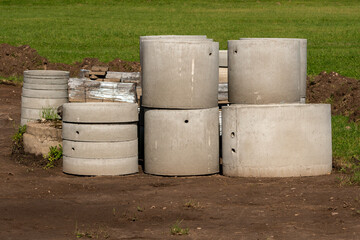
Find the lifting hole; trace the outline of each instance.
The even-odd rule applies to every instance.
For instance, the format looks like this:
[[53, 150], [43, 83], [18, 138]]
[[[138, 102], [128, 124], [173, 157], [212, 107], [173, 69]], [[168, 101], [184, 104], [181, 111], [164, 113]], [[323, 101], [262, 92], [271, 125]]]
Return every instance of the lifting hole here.
[[234, 53], [237, 53], [237, 50], [235, 50]]
[[236, 150], [233, 148], [231, 149], [233, 153], [236, 153]]
[[76, 148], [72, 147], [72, 150], [75, 151], [75, 149]]
[[233, 132], [231, 132], [231, 137], [234, 138], [235, 137], [235, 133]]
[[209, 55], [210, 56], [213, 54], [210, 52]]
[[76, 131], [77, 134], [79, 134], [79, 131]]
[[186, 123], [187, 123], [190, 121], [188, 120], [183, 121]]

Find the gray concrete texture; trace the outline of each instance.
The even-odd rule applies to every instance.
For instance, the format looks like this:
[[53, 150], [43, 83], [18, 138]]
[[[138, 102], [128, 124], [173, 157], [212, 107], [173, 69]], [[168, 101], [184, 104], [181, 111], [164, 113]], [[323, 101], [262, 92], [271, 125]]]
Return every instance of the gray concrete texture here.
[[43, 84], [37, 84], [23, 83], [23, 88], [27, 89], [42, 90], [67, 90], [68, 88], [68, 84], [51, 85]]
[[26, 70], [28, 71], [24, 71], [24, 83], [31, 84], [39, 84], [54, 85], [58, 85], [67, 84], [69, 77], [69, 72], [67, 71], [47, 70]]
[[95, 159], [77, 158], [73, 158], [65, 156], [63, 158], [63, 170], [65, 173], [77, 175], [87, 175], [91, 176], [95, 175], [99, 176], [100, 175], [123, 175], [137, 173], [138, 171], [138, 160], [137, 156], [133, 157], [126, 158], [106, 159]]
[[69, 73], [68, 71], [54, 70], [27, 70], [25, 71], [24, 72], [24, 77], [34, 77], [51, 78], [63, 78], [61, 77], [69, 78]]
[[217, 106], [218, 82], [219, 75], [218, 68], [219, 57], [218, 44], [209, 40], [197, 41], [187, 41], [166, 40], [162, 41], [144, 41], [141, 43], [142, 71], [142, 103], [144, 107], [175, 109], [188, 109], [211, 108]]
[[[43, 90], [27, 89], [23, 87], [22, 90], [22, 96], [30, 98], [47, 99], [53, 99], [66, 98], [68, 97], [68, 93], [67, 89], [59, 90]], [[51, 86], [50, 84], [49, 86]]]
[[285, 41], [290, 40], [295, 41], [299, 41], [300, 45], [299, 47], [300, 55], [300, 98], [301, 96], [300, 101], [301, 103], [305, 103], [306, 99], [306, 91], [307, 71], [307, 39], [291, 38], [240, 38], [240, 40], [274, 40], [278, 41], [285, 40]]
[[28, 120], [32, 121], [41, 118], [41, 113], [44, 108], [57, 108], [64, 103], [68, 102], [68, 96], [67, 85], [69, 77], [69, 72], [65, 71], [47, 70], [29, 70], [24, 72], [24, 82], [22, 90], [22, 96], [21, 123], [22, 125], [26, 124]]
[[237, 104], [222, 108], [223, 127], [222, 142], [223, 164], [223, 174], [227, 176], [246, 177], [285, 177], [312, 176], [326, 174], [330, 173], [332, 168], [332, 147], [331, 124], [331, 110], [329, 104], [299, 104], [242, 105]]
[[63, 104], [68, 102], [68, 98], [47, 99], [34, 98], [30, 98], [22, 96], [21, 99], [21, 104], [22, 108], [33, 108], [37, 109], [46, 108], [56, 108], [62, 105]]
[[106, 102], [102, 103], [101, 102], [97, 103], [67, 103], [63, 105], [63, 122], [82, 123], [125, 123], [134, 122], [138, 121], [138, 105], [135, 103], [116, 103]]
[[226, 68], [228, 67], [228, 51], [226, 50], [219, 50], [219, 67]]
[[[139, 40], [139, 44], [140, 62], [141, 67], [143, 64], [143, 58], [142, 45], [144, 41], [162, 41], [167, 40], [178, 41], [182, 41], [186, 40], [191, 41], [205, 41], [207, 40], [207, 36], [205, 35], [155, 35], [151, 36], [140, 36]], [[143, 76], [142, 71], [141, 73], [141, 79]]]
[[62, 138], [65, 140], [79, 141], [88, 142], [109, 142], [126, 141], [137, 140], [137, 123], [129, 124], [85, 124], [69, 123], [63, 122], [62, 129]]
[[240, 104], [262, 104], [293, 103], [300, 102], [300, 42], [291, 40], [232, 40], [228, 41], [228, 62], [229, 102]]
[[41, 119], [42, 113], [42, 109], [36, 109], [26, 108], [22, 108], [21, 111], [21, 118], [27, 119], [31, 119], [34, 120]]
[[151, 110], [145, 111], [145, 172], [151, 174], [173, 176], [202, 175], [218, 173], [219, 169], [219, 111], [218, 107], [208, 109], [188, 110]]
[[75, 141], [63, 140], [63, 152], [64, 156], [76, 158], [86, 158], [113, 159], [133, 157], [138, 156], [138, 143], [137, 139], [132, 141], [110, 142], [79, 142]]

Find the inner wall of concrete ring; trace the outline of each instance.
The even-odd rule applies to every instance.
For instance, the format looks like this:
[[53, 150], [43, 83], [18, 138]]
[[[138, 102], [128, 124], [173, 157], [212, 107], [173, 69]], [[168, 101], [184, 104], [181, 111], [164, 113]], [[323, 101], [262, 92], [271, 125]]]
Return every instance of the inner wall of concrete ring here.
[[282, 177], [313, 176], [331, 173], [332, 166], [332, 147], [331, 124], [331, 110], [329, 104], [299, 104], [242, 105], [237, 104], [222, 108], [223, 122], [222, 148], [223, 154], [223, 174], [226, 176], [249, 177]]
[[289, 38], [240, 38], [240, 40], [275, 40], [279, 41], [284, 40], [288, 40], [299, 41], [300, 43], [300, 50], [299, 48], [300, 54], [300, 70], [301, 68], [300, 75], [300, 98], [301, 96], [300, 102], [305, 104], [306, 100], [306, 91], [307, 71], [307, 39]]
[[228, 41], [228, 60], [229, 102], [239, 104], [252, 104], [291, 103], [300, 102], [300, 53], [299, 49], [300, 45], [300, 41], [286, 40], [275, 40], [232, 40]]
[[146, 107], [161, 108], [194, 109], [216, 107], [218, 103], [217, 99], [218, 91], [218, 81], [219, 75], [218, 71], [219, 51], [219, 43], [210, 41], [144, 41], [142, 44], [142, 53], [143, 62], [142, 71], [143, 75], [142, 84], [143, 88], [142, 105]]
[[219, 172], [219, 118], [218, 107], [208, 109], [186, 110], [157, 110], [150, 109], [145, 112], [145, 172], [151, 174], [173, 176], [202, 175], [213, 174]]

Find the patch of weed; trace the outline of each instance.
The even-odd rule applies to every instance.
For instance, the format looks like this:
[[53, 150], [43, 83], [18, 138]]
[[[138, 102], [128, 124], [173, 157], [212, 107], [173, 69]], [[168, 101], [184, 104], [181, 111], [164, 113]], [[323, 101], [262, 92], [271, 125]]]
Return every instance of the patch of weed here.
[[44, 157], [47, 161], [47, 163], [44, 169], [52, 168], [56, 166], [57, 162], [62, 158], [62, 152], [63, 154], [62, 146], [60, 144], [57, 146], [50, 146], [49, 150], [50, 150], [47, 156], [44, 156]]
[[332, 135], [333, 157], [333, 165], [334, 169], [345, 175], [339, 177], [339, 181], [343, 184], [360, 184], [360, 126], [358, 123], [350, 122], [348, 118], [343, 116], [332, 116]]
[[180, 226], [183, 220], [179, 221], [178, 219], [170, 228], [170, 231], [171, 235], [185, 235], [189, 234], [189, 229], [187, 228], [183, 228]]
[[57, 109], [53, 108], [42, 108], [41, 117], [41, 119], [44, 119], [50, 121], [58, 121], [59, 119], [59, 117], [57, 113]]
[[26, 131], [26, 125], [20, 125], [15, 133], [12, 137], [13, 146], [12, 147], [12, 153], [22, 153], [23, 151], [23, 135]]
[[201, 207], [200, 202], [197, 202], [193, 200], [189, 200], [184, 203], [184, 207], [187, 209], [198, 209], [202, 208], [202, 205]]

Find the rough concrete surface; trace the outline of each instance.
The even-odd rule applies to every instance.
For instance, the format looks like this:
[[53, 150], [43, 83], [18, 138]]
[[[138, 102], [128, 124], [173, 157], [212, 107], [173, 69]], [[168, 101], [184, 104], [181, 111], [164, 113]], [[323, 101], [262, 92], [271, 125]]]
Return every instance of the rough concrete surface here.
[[111, 159], [122, 158], [133, 157], [138, 155], [138, 139], [130, 141], [112, 142], [80, 142], [65, 140], [63, 140], [63, 155], [68, 157], [79, 158], [96, 158]]
[[291, 40], [232, 40], [228, 42], [228, 60], [229, 102], [240, 104], [254, 104], [289, 103], [300, 102], [300, 53], [299, 48], [300, 42]]
[[24, 151], [28, 153], [32, 153], [36, 155], [47, 155], [51, 146], [57, 146], [62, 143], [61, 136], [61, 129], [57, 128], [50, 124], [44, 123], [28, 123], [27, 126], [26, 132], [23, 136]]
[[209, 109], [191, 110], [151, 110], [145, 111], [145, 172], [152, 174], [176, 176], [185, 175], [201, 175], [217, 173], [219, 170], [219, 116], [218, 107]]
[[134, 103], [100, 103], [67, 103], [63, 105], [63, 122], [84, 123], [115, 123], [130, 122], [134, 122], [138, 121], [138, 104]]
[[142, 56], [142, 105], [146, 107], [161, 108], [193, 109], [204, 108], [209, 108], [217, 106], [218, 70], [219, 52], [218, 50], [219, 44], [208, 40], [198, 41], [185, 41], [166, 40], [162, 41], [143, 41], [141, 46]]
[[68, 123], [64, 122], [63, 124], [62, 133], [63, 139], [68, 140], [89, 142], [93, 141], [98, 142], [107, 141], [111, 142], [116, 141], [129, 141], [137, 139], [137, 123], [129, 124], [78, 124]]
[[311, 176], [331, 173], [332, 168], [331, 115], [329, 104], [291, 104], [245, 105], [237, 104], [222, 108], [222, 118], [223, 122], [222, 131], [223, 174], [227, 176], [250, 177], [280, 177]]
[[136, 156], [127, 158], [107, 159], [94, 159], [78, 158], [74, 158], [63, 156], [63, 171], [66, 173], [78, 175], [121, 175], [137, 173], [138, 171], [138, 157]]

